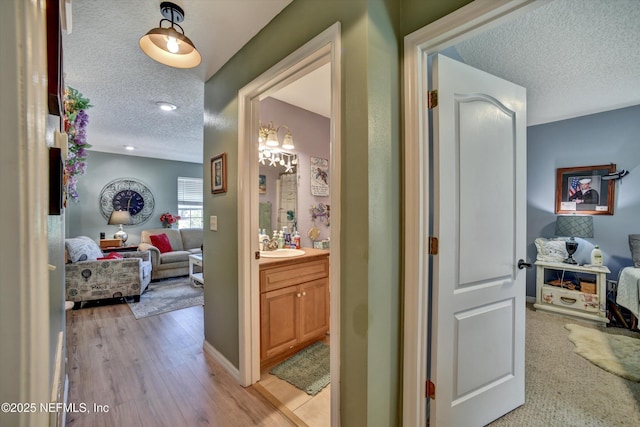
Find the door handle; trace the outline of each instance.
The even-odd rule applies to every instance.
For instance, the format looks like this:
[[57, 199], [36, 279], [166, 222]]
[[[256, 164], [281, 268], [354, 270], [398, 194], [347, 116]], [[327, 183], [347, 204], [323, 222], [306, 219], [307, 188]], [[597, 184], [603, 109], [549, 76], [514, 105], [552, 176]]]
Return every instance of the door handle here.
[[521, 269], [528, 268], [526, 269], [532, 268], [532, 264], [530, 263], [525, 262], [523, 259], [520, 259], [517, 265], [519, 269]]

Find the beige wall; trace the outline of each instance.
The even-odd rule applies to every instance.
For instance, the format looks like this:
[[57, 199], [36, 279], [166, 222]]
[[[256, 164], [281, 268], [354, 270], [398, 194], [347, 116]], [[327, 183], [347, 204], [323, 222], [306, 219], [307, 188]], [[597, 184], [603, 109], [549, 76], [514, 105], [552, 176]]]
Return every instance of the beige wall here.
[[[423, 1], [377, 0], [349, 0], [335, 1], [295, 0], [205, 84], [204, 160], [226, 151], [228, 164], [228, 190], [226, 194], [205, 196], [205, 217], [217, 214], [219, 232], [205, 232], [205, 258], [216, 260], [205, 264], [205, 276], [216, 277], [205, 294], [205, 339], [235, 365], [239, 365], [237, 224], [238, 90], [338, 20], [342, 26], [342, 180], [340, 209], [342, 214], [341, 257], [341, 419], [344, 426], [390, 426], [399, 424], [401, 361], [401, 265], [401, 215], [401, 91], [402, 23], [412, 31], [433, 21], [463, 5], [469, 1], [427, 0]], [[205, 167], [205, 183], [209, 180], [209, 170]]]

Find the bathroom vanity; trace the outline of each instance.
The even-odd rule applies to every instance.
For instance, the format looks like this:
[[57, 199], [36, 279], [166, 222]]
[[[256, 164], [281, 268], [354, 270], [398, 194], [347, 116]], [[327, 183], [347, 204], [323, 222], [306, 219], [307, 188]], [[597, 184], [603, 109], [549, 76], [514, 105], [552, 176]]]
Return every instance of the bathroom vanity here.
[[259, 262], [260, 280], [261, 340], [261, 367], [286, 357], [314, 342], [324, 338], [329, 329], [329, 250], [303, 248], [305, 255], [283, 258], [261, 258]]

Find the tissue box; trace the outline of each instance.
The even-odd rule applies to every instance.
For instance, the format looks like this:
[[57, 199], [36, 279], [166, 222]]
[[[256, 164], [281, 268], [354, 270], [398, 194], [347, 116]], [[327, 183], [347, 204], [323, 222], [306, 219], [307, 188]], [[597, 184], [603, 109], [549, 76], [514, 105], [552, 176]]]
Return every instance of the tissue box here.
[[329, 240], [323, 240], [321, 241], [315, 241], [313, 247], [316, 249], [329, 249], [330, 247]]

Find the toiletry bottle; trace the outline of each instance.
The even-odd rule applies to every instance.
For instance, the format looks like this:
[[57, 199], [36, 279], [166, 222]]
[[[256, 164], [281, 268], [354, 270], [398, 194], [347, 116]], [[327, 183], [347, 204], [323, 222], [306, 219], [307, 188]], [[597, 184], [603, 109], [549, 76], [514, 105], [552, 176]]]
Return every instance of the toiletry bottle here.
[[300, 249], [300, 236], [297, 230], [294, 231], [293, 241], [295, 245], [296, 249]]
[[602, 266], [603, 264], [603, 260], [602, 253], [598, 245], [595, 245], [595, 246], [591, 253], [591, 264], [595, 266]]
[[283, 231], [285, 247], [289, 248], [291, 244], [291, 235], [288, 230], [288, 227], [286, 226], [283, 227]]
[[278, 247], [279, 249], [283, 249], [284, 247], [284, 235], [282, 231], [280, 231], [278, 237]]

